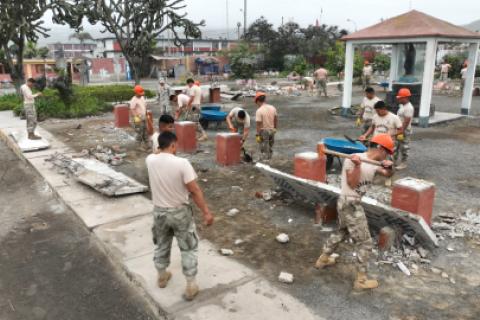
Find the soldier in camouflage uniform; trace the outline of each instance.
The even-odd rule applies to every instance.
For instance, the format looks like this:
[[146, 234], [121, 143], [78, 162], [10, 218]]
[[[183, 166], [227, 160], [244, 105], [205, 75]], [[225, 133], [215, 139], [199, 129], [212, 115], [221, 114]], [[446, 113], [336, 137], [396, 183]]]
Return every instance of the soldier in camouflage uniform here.
[[147, 110], [147, 104], [144, 96], [145, 94], [144, 89], [139, 85], [134, 86], [134, 94], [135, 94], [129, 102], [131, 115], [133, 119], [133, 127], [136, 133], [136, 140], [143, 145], [148, 143], [147, 130], [146, 118]]
[[265, 103], [266, 99], [266, 94], [263, 92], [257, 92], [255, 98], [255, 102], [258, 108], [256, 112], [256, 128], [257, 132], [256, 136], [256, 140], [259, 145], [260, 153], [260, 160], [271, 160], [273, 153], [273, 147], [275, 140], [275, 136], [277, 128], [278, 120], [277, 109], [273, 106]]
[[164, 79], [163, 78], [159, 80], [159, 85], [157, 89], [158, 101], [159, 105], [160, 103], [160, 108], [161, 114], [171, 114], [170, 101], [170, 88], [166, 83]]
[[33, 94], [31, 89], [33, 88], [35, 81], [33, 78], [29, 78], [26, 83], [21, 86], [20, 89], [23, 97], [24, 105], [24, 110], [26, 118], [27, 125], [28, 139], [33, 140], [38, 140], [42, 137], [35, 135], [35, 131], [37, 124], [37, 115], [35, 105], [35, 98], [41, 95], [40, 93]]
[[[371, 139], [371, 146], [365, 153], [353, 155], [350, 159], [345, 159], [342, 170], [341, 179], [341, 193], [337, 202], [338, 220], [338, 231], [331, 235], [324, 246], [322, 254], [318, 259], [315, 265], [316, 268], [321, 269], [336, 263], [335, 259], [332, 255], [338, 244], [343, 241], [348, 236], [352, 239], [356, 247], [357, 259], [357, 275], [354, 285], [354, 289], [370, 289], [378, 287], [378, 280], [371, 280], [367, 278], [367, 269], [369, 256], [373, 246], [373, 242], [369, 231], [367, 219], [363, 208], [361, 204], [361, 199], [368, 189], [376, 173], [386, 176], [392, 176], [392, 161], [386, 160], [388, 156], [393, 154], [395, 145], [390, 135], [386, 134], [380, 134]], [[381, 162], [381, 166], [376, 165], [364, 162], [366, 160], [373, 160]]]
[[185, 275], [187, 282], [184, 298], [188, 300], [193, 300], [200, 290], [195, 279], [197, 272], [197, 260], [198, 238], [193, 217], [193, 212], [189, 202], [189, 195], [202, 213], [206, 225], [211, 225], [214, 219], [207, 206], [201, 190], [196, 181], [197, 175], [188, 160], [176, 156], [176, 137], [174, 133], [165, 130], [158, 137], [158, 153], [150, 154], [146, 160], [154, 209], [153, 213], [154, 221], [152, 229], [153, 239], [155, 245], [154, 262], [158, 273], [157, 286], [164, 289], [173, 274], [167, 270], [170, 264], [170, 254], [173, 237], [175, 237], [181, 252], [183, 274]]

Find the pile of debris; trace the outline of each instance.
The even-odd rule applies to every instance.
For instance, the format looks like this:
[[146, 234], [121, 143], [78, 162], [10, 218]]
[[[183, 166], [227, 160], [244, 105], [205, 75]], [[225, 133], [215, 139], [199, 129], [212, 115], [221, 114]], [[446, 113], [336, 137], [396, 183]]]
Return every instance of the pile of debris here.
[[[374, 199], [381, 203], [388, 205], [390, 205], [391, 201], [391, 189], [383, 184], [372, 184], [366, 196], [370, 198]], [[341, 188], [341, 176], [338, 174], [327, 174], [327, 183], [336, 187]]]
[[88, 158], [92, 157], [102, 162], [109, 164], [113, 166], [117, 166], [123, 163], [124, 158], [127, 156], [126, 151], [119, 146], [115, 145], [111, 147], [106, 147], [98, 145], [94, 148], [88, 149], [84, 149], [81, 153], [76, 155], [76, 157], [81, 157]]
[[466, 236], [473, 237], [480, 237], [480, 209], [475, 210], [471, 208], [467, 210], [459, 217], [448, 214], [441, 214], [436, 217], [436, 221], [432, 225], [432, 229], [437, 232], [437, 236], [441, 241], [447, 237], [452, 238], [462, 238]]

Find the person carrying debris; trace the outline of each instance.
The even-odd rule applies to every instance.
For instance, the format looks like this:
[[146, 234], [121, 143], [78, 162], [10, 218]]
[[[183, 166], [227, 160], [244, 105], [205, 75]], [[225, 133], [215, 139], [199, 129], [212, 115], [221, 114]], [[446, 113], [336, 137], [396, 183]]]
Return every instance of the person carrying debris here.
[[160, 134], [158, 138], [159, 153], [147, 155], [146, 162], [154, 206], [153, 215], [154, 221], [152, 232], [155, 246], [154, 257], [154, 263], [158, 273], [157, 284], [159, 288], [165, 288], [173, 274], [167, 270], [170, 264], [170, 254], [173, 237], [175, 237], [181, 252], [181, 256], [183, 273], [186, 278], [186, 288], [183, 298], [189, 301], [193, 300], [199, 291], [196, 280], [198, 260], [197, 256], [198, 248], [198, 237], [194, 220], [192, 207], [189, 202], [189, 195], [202, 213], [205, 225], [210, 226], [213, 222], [214, 218], [209, 210], [201, 190], [197, 182], [197, 176], [193, 168], [188, 160], [176, 156], [176, 143], [177, 139], [174, 133], [166, 131]]
[[[409, 147], [410, 139], [412, 132], [412, 128], [411, 124], [414, 116], [414, 108], [410, 101], [411, 93], [408, 88], [401, 88], [398, 92], [396, 97], [399, 104], [399, 108], [397, 112], [397, 115], [400, 119], [402, 123], [402, 133], [398, 134], [396, 138], [396, 148], [394, 158], [396, 165], [396, 169], [399, 170], [405, 169], [407, 166], [406, 162], [408, 158], [410, 149]], [[401, 154], [401, 163], [398, 163], [398, 159]]]
[[229, 130], [233, 132], [241, 134], [242, 136], [241, 144], [243, 145], [247, 139], [249, 134], [250, 126], [250, 117], [248, 113], [244, 109], [240, 107], [234, 107], [227, 116], [226, 120]]
[[42, 137], [35, 135], [35, 131], [37, 124], [37, 114], [35, 106], [35, 98], [42, 95], [41, 91], [40, 93], [33, 94], [31, 89], [32, 89], [36, 81], [32, 78], [29, 78], [26, 83], [19, 87], [23, 97], [23, 102], [24, 110], [26, 118], [26, 122], [28, 135], [28, 139], [33, 140], [40, 140]]
[[172, 96], [172, 101], [176, 103], [177, 103], [177, 108], [175, 111], [175, 120], [184, 120], [185, 118], [190, 100], [190, 98], [187, 94], [180, 93], [180, 94]]
[[174, 132], [174, 124], [175, 120], [174, 119], [171, 115], [167, 114], [164, 114], [160, 116], [159, 121], [159, 125], [158, 129], [159, 131], [154, 133], [151, 137], [152, 145], [152, 153], [158, 153], [158, 138], [160, 134], [167, 131], [170, 132]]
[[328, 72], [322, 65], [320, 68], [315, 71], [313, 75], [314, 75], [316, 82], [316, 86], [318, 91], [318, 95], [321, 96], [321, 91], [323, 90], [325, 97], [328, 97], [327, 92], [327, 88]]
[[[372, 138], [370, 148], [364, 153], [354, 155], [349, 159], [345, 159], [342, 170], [341, 177], [341, 192], [337, 202], [338, 220], [339, 227], [338, 231], [330, 236], [323, 248], [322, 252], [315, 265], [318, 270], [336, 264], [336, 258], [332, 256], [339, 243], [343, 242], [348, 235], [353, 240], [357, 259], [357, 274], [354, 283], [354, 289], [372, 289], [378, 287], [378, 280], [368, 279], [367, 274], [368, 259], [373, 247], [373, 243], [364, 209], [361, 204], [361, 199], [365, 194], [374, 177], [377, 173], [388, 177], [392, 175], [392, 168], [393, 162], [385, 159], [394, 152], [394, 142], [390, 135], [386, 134], [378, 134]], [[362, 159], [368, 159], [382, 162], [382, 167], [363, 162]]]
[[373, 68], [369, 61], [367, 59], [364, 63], [364, 66], [362, 72], [362, 79], [363, 87], [364, 91], [368, 86], [369, 88], [371, 80], [373, 73]]
[[190, 96], [190, 99], [186, 113], [186, 121], [191, 121], [197, 123], [197, 131], [201, 134], [197, 141], [204, 141], [208, 139], [208, 137], [202, 126], [201, 126], [199, 122], [201, 106], [201, 101], [202, 95], [201, 91], [200, 84], [196, 85], [194, 79], [189, 78], [187, 81], [188, 90], [187, 88], [187, 95]]
[[370, 127], [372, 123], [372, 119], [375, 113], [374, 105], [381, 100], [376, 96], [375, 91], [372, 87], [367, 87], [365, 90], [365, 96], [362, 102], [360, 107], [360, 111], [355, 124], [359, 127], [363, 122], [363, 133], [365, 133]]
[[170, 86], [166, 84], [165, 80], [162, 78], [159, 80], [159, 84], [157, 88], [158, 104], [159, 102], [161, 114], [170, 114], [171, 110], [170, 109], [170, 102], [169, 104], [170, 98]]
[[371, 135], [374, 137], [379, 134], [387, 133], [394, 139], [398, 135], [403, 133], [403, 128], [402, 123], [399, 117], [389, 111], [387, 106], [384, 101], [380, 100], [375, 103], [374, 107], [376, 114], [374, 114], [372, 120], [372, 124], [364, 134], [359, 137], [359, 141], [365, 141]]
[[136, 132], [136, 140], [141, 143], [147, 143], [146, 118], [146, 112], [147, 110], [146, 105], [146, 101], [144, 95], [145, 93], [143, 87], [137, 84], [134, 88], [134, 94], [135, 94], [129, 102], [131, 114], [133, 118], [133, 126]]
[[277, 130], [278, 118], [277, 111], [275, 107], [266, 103], [266, 94], [263, 92], [257, 92], [255, 98], [255, 102], [258, 108], [256, 112], [256, 140], [259, 145], [260, 149], [260, 160], [271, 160], [273, 152], [274, 138]]

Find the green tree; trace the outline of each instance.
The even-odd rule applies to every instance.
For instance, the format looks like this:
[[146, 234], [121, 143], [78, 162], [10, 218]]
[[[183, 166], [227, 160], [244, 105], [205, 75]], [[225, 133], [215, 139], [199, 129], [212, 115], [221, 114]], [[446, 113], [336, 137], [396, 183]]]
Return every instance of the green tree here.
[[[341, 41], [336, 41], [335, 46], [329, 49], [326, 54], [326, 68], [332, 73], [337, 74], [342, 71], [344, 71], [345, 65], [345, 44]], [[354, 77], [357, 77], [361, 75], [363, 67], [363, 57], [359, 51], [355, 51], [354, 58]]]
[[53, 22], [59, 24], [68, 24], [72, 27], [77, 28], [81, 22], [81, 18], [78, 14], [78, 0], [24, 0], [20, 1], [10, 0], [1, 0], [0, 5], [0, 47], [4, 53], [6, 66], [13, 80], [18, 93], [20, 85], [24, 82], [23, 64], [24, 54], [28, 41], [35, 43], [40, 36], [48, 37], [48, 29], [43, 26], [44, 22], [42, 19], [48, 11], [51, 13]]
[[334, 47], [337, 40], [348, 33], [345, 29], [340, 29], [336, 26], [330, 26], [323, 24], [319, 26], [311, 25], [301, 30], [302, 36], [300, 43], [300, 53], [311, 63], [315, 65], [323, 63], [327, 52], [330, 48]]
[[467, 55], [466, 53], [459, 53], [455, 54], [444, 55], [443, 60], [444, 61], [452, 66], [452, 67], [449, 72], [449, 77], [453, 79], [458, 78], [462, 77], [461, 76], [460, 72], [463, 67], [463, 65], [468, 56]]
[[255, 69], [257, 60], [255, 55], [252, 51], [248, 43], [242, 42], [236, 47], [227, 52], [227, 55], [230, 61], [232, 71], [235, 77], [241, 79], [250, 79], [254, 78]]
[[[114, 35], [119, 45], [123, 55], [130, 65], [136, 83], [140, 83], [141, 68], [145, 61], [147, 61], [153, 49], [151, 43], [167, 30], [171, 31], [174, 37], [174, 43], [179, 46], [191, 38], [199, 38], [201, 34], [199, 27], [205, 24], [203, 20], [199, 23], [195, 23], [186, 18], [184, 0], [79, 0], [83, 2], [84, 13], [92, 24], [98, 22], [109, 32]], [[183, 38], [179, 33], [183, 33]]]
[[390, 70], [390, 64], [391, 60], [389, 56], [385, 54], [381, 53], [377, 54], [376, 53], [374, 60], [375, 69], [379, 71], [386, 71]]

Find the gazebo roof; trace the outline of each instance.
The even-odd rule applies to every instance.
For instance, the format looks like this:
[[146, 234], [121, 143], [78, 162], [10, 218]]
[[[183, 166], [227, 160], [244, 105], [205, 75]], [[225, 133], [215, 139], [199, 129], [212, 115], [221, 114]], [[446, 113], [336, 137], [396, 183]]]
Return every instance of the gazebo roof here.
[[343, 41], [358, 40], [392, 39], [409, 38], [443, 37], [448, 38], [476, 39], [480, 39], [480, 34], [439, 19], [418, 11], [413, 10], [404, 14], [391, 18], [372, 26], [342, 37]]

